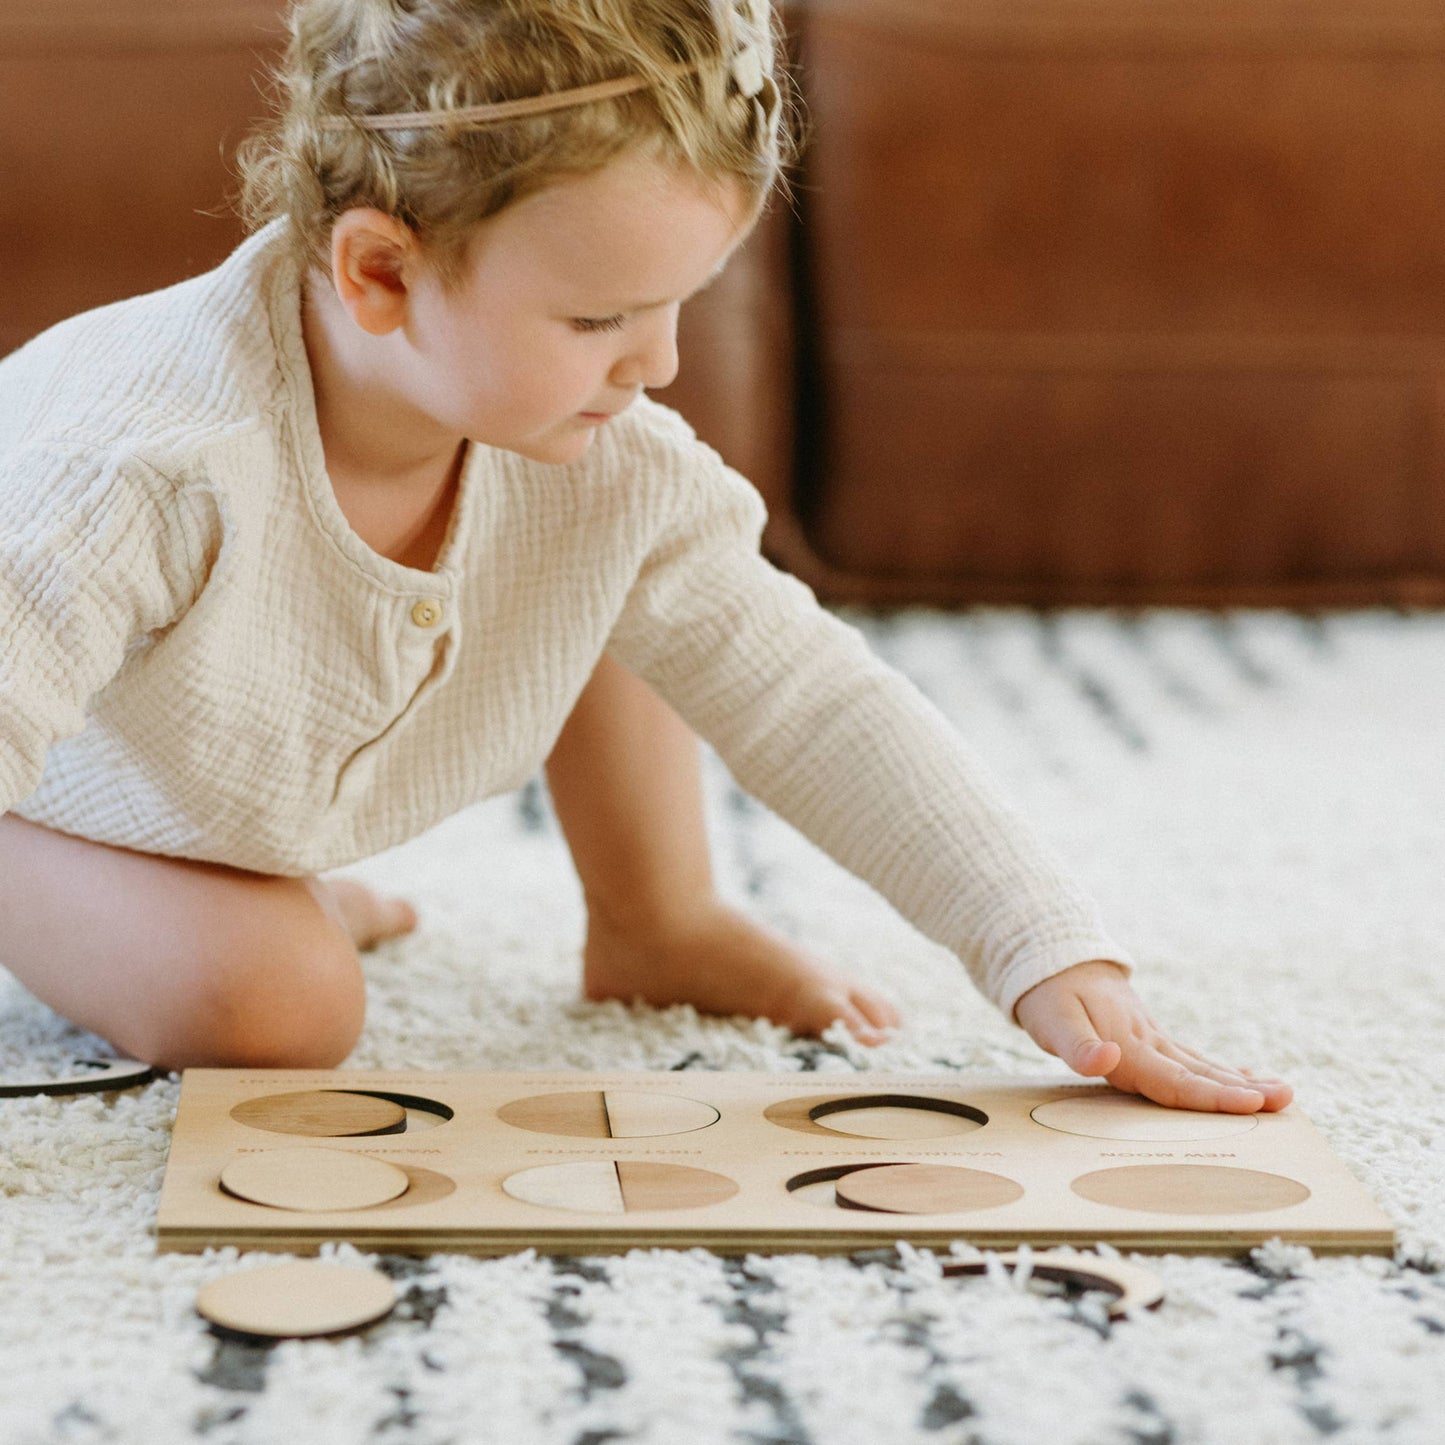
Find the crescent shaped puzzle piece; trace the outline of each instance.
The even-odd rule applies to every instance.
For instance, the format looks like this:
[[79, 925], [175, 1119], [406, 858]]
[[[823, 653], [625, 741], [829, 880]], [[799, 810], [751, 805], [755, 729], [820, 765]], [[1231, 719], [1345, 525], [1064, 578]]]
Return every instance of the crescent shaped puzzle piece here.
[[[1158, 1308], [1164, 1297], [1163, 1282], [1158, 1275], [1142, 1267], [1118, 1260], [1064, 1250], [1037, 1252], [1031, 1254], [1031, 1274], [1035, 1277], [1088, 1289], [1099, 1289], [1111, 1296], [1107, 1308], [1110, 1318], [1119, 1318], [1135, 1310]], [[980, 1276], [987, 1273], [987, 1261], [950, 1262], [942, 1267], [944, 1277]], [[997, 1260], [1011, 1273], [1016, 1271], [1022, 1260], [1021, 1252], [998, 1253]]]
[[158, 1071], [150, 1065], [132, 1059], [114, 1058], [110, 1059], [75, 1059], [71, 1065], [71, 1073], [48, 1078], [35, 1078], [0, 1081], [0, 1097], [15, 1097], [100, 1092], [135, 1087], [155, 1077]]

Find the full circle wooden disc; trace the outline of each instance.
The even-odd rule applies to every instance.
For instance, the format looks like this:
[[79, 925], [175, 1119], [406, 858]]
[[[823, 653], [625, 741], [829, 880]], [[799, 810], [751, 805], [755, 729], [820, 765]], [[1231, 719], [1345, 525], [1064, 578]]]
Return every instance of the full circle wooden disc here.
[[1183, 1141], [1222, 1138], [1250, 1131], [1258, 1125], [1258, 1116], [1189, 1111], [1162, 1107], [1132, 1095], [1112, 1091], [1083, 1093], [1041, 1104], [1030, 1112], [1035, 1122], [1054, 1130], [1087, 1137], [1135, 1141]]
[[1192, 1215], [1220, 1215], [1264, 1212], [1290, 1207], [1310, 1198], [1310, 1190], [1300, 1182], [1283, 1176], [1244, 1168], [1207, 1165], [1169, 1164], [1117, 1167], [1088, 1173], [1072, 1181], [1072, 1192], [1093, 1202], [1140, 1212]]
[[231, 1118], [246, 1126], [285, 1134], [315, 1137], [349, 1137], [403, 1132], [407, 1124], [407, 1109], [392, 1100], [368, 1094], [357, 1094], [334, 1090], [314, 1090], [262, 1096], [243, 1101], [231, 1110]]
[[728, 1176], [691, 1167], [648, 1161], [580, 1160], [522, 1170], [502, 1180], [503, 1191], [518, 1200], [538, 1206], [579, 1212], [615, 1214], [643, 1210], [674, 1210], [704, 1207], [728, 1199], [738, 1192], [738, 1184]]
[[1025, 1190], [1013, 1180], [997, 1174], [953, 1166], [925, 1164], [898, 1164], [861, 1169], [837, 1180], [836, 1191], [840, 1204], [855, 1208], [915, 1214], [942, 1214], [990, 1209], [1021, 1199]]
[[322, 1335], [357, 1328], [381, 1318], [394, 1307], [397, 1292], [391, 1279], [377, 1271], [312, 1261], [301, 1261], [236, 1272], [214, 1279], [200, 1290], [196, 1303], [197, 1312], [217, 1326], [247, 1334], [280, 1338]]
[[315, 1147], [295, 1147], [235, 1156], [220, 1173], [220, 1184], [227, 1192], [249, 1201], [271, 1207], [310, 1212], [346, 1211], [377, 1206], [404, 1194], [409, 1182], [406, 1171], [384, 1160], [340, 1150]]
[[511, 1100], [498, 1109], [497, 1117], [511, 1126], [531, 1131], [582, 1138], [640, 1138], [690, 1132], [715, 1124], [721, 1116], [715, 1107], [686, 1097], [665, 1093], [609, 1089], [583, 1092], [562, 1092]]

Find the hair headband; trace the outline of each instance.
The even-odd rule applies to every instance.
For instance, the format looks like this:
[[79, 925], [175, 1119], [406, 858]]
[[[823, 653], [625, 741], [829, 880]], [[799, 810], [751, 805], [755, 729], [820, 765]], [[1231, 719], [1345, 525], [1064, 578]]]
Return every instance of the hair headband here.
[[[639, 74], [563, 90], [494, 103], [429, 111], [326, 117], [319, 121], [319, 129], [334, 131], [353, 128], [386, 131], [459, 125], [477, 127], [539, 115], [613, 98], [649, 87], [654, 81]], [[769, 126], [777, 105], [777, 92], [770, 73], [769, 58], [761, 41], [753, 40], [736, 50], [728, 66], [733, 80], [744, 97], [757, 101], [763, 124]], [[670, 77], [696, 72], [696, 63], [676, 63], [661, 68], [660, 75]], [[757, 98], [770, 91], [762, 101]]]

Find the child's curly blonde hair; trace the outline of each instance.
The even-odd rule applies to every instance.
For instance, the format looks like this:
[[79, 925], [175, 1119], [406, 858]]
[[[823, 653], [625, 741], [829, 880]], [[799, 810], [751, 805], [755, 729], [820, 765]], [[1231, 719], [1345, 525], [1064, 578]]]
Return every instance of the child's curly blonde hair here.
[[[374, 206], [412, 227], [444, 281], [455, 282], [473, 226], [553, 181], [595, 170], [625, 152], [639, 150], [689, 165], [708, 180], [739, 182], [750, 200], [760, 204], [794, 154], [794, 98], [789, 90], [766, 116], [736, 80], [734, 57], [751, 46], [771, 64], [776, 48], [767, 0], [295, 0], [290, 17], [291, 42], [276, 76], [279, 113], [242, 145], [240, 209], [252, 230], [278, 217], [289, 218], [293, 246], [301, 263], [328, 266], [330, 228], [338, 216], [352, 206]], [[354, 123], [361, 118], [403, 112], [439, 112], [568, 90], [625, 76], [641, 77], [648, 84], [628, 94], [480, 127], [449, 123], [380, 131]]]

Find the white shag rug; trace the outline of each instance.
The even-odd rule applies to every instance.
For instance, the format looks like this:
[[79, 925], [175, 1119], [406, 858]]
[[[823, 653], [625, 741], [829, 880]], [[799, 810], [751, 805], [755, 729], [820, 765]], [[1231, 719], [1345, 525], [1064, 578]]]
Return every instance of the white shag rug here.
[[[1445, 1441], [1445, 618], [1374, 613], [1329, 617], [985, 613], [859, 618], [872, 640], [953, 718], [1100, 897], [1112, 926], [1142, 957], [1140, 987], [1162, 1020], [1220, 1057], [1277, 1070], [1403, 1232], [1397, 1259], [1320, 1257], [1275, 1244], [1247, 1258], [1147, 1257], [1168, 1288], [1160, 1310], [1109, 1324], [1095, 1301], [1040, 1297], [1004, 1279], [943, 1280], [938, 1257], [904, 1249], [848, 1258], [794, 1255], [742, 1260], [661, 1251], [585, 1259], [383, 1258], [403, 1293], [392, 1317], [350, 1338], [260, 1346], [217, 1339], [192, 1312], [198, 1286], [238, 1264], [234, 1252], [157, 1256], [151, 1232], [178, 1081], [107, 1096], [0, 1100], [0, 1441], [257, 1444], [676, 1444], [1158, 1445]], [[370, 956], [371, 1014], [354, 1067], [1001, 1071], [1032, 1075], [1057, 1067], [973, 995], [960, 967], [788, 828], [738, 793], [716, 763], [708, 775], [721, 886], [770, 921], [891, 992], [909, 1017], [903, 1034], [882, 1050], [795, 1039], [768, 1024], [579, 1003], [580, 892], [539, 788], [458, 815], [431, 834], [353, 871], [419, 903], [422, 931]], [[0, 973], [0, 1078], [94, 1049]]]

